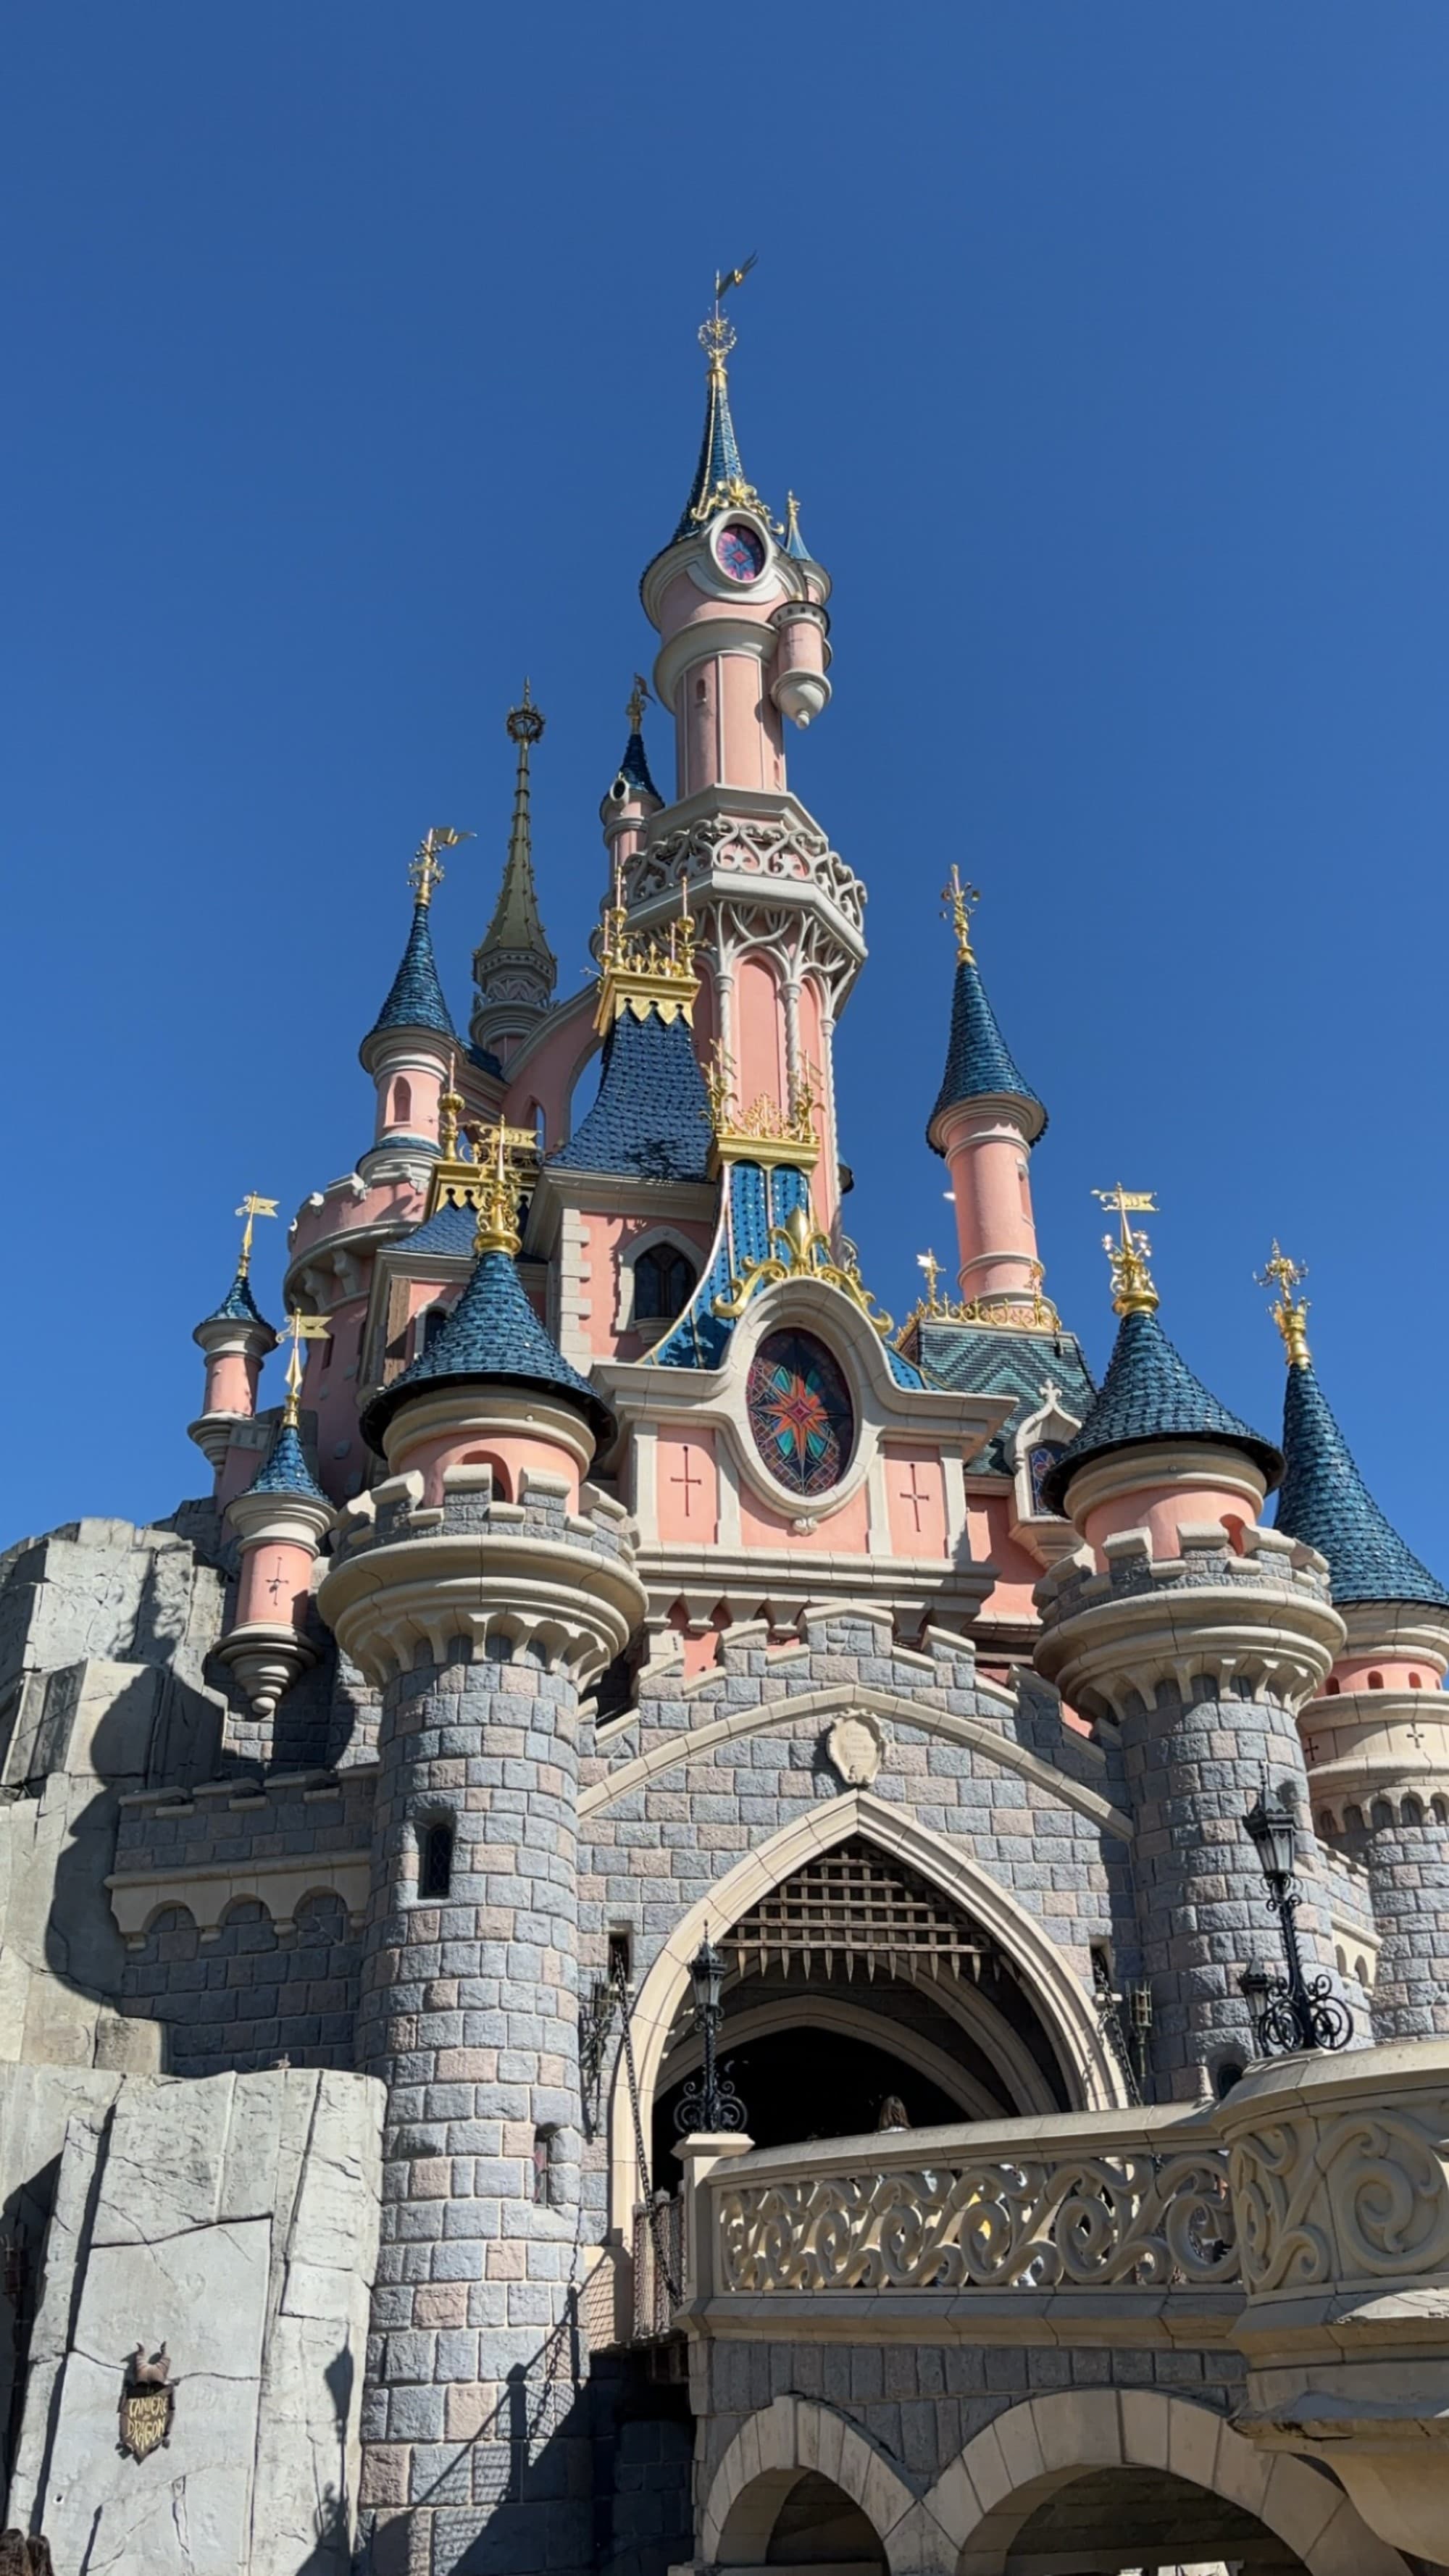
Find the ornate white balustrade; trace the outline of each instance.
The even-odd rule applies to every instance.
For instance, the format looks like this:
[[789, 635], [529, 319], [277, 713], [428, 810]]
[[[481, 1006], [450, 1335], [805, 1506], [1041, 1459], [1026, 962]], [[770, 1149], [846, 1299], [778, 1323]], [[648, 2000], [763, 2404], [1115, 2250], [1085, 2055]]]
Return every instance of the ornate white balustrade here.
[[1224, 2153], [1210, 2133], [1170, 2112], [1159, 2120], [1141, 2113], [920, 2131], [753, 2156], [714, 2177], [715, 2292], [724, 2295], [848, 2291], [1052, 2290], [1065, 2286], [1224, 2287], [1240, 2277]]

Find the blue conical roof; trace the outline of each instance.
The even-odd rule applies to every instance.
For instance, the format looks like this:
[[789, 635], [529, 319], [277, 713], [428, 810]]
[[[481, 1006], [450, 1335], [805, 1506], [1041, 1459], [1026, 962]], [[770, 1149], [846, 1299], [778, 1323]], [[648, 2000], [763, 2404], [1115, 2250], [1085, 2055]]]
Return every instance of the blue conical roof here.
[[798, 505], [791, 494], [789, 504], [784, 552], [793, 560], [814, 565], [816, 560], [804, 540], [800, 526]]
[[748, 491], [731, 412], [725, 367], [713, 363], [709, 369], [706, 417], [698, 462], [687, 503], [675, 532], [673, 543], [695, 532], [731, 490]]
[[709, 1177], [708, 1158], [713, 1133], [706, 1087], [682, 1012], [666, 1024], [652, 1007], [642, 1022], [626, 1007], [614, 1021], [605, 1038], [599, 1094], [571, 1140], [548, 1159], [548, 1168], [630, 1175], [660, 1181], [704, 1181]]
[[396, 975], [369, 1037], [394, 1028], [426, 1028], [452, 1038], [457, 1037], [440, 982], [431, 937], [428, 905], [420, 902], [415, 905], [410, 932]]
[[942, 1083], [927, 1129], [928, 1143], [941, 1150], [933, 1131], [942, 1114], [962, 1102], [987, 1095], [1008, 1095], [1026, 1102], [1039, 1113], [1040, 1123], [1033, 1132], [1040, 1134], [1048, 1123], [1045, 1108], [1018, 1070], [999, 1029], [973, 956], [958, 957], [946, 1065]]
[[283, 1417], [278, 1423], [265, 1461], [249, 1489], [253, 1493], [291, 1494], [324, 1503], [328, 1500], [307, 1468], [298, 1429]]
[[613, 1436], [614, 1417], [586, 1380], [565, 1359], [527, 1300], [512, 1256], [500, 1249], [482, 1252], [455, 1308], [424, 1352], [371, 1401], [362, 1417], [361, 1429], [370, 1446], [381, 1453], [385, 1426], [410, 1395], [451, 1383], [489, 1383], [547, 1392], [573, 1405], [586, 1416], [600, 1441]]
[[1269, 1441], [1222, 1406], [1195, 1376], [1162, 1329], [1156, 1313], [1138, 1309], [1122, 1318], [1108, 1370], [1094, 1405], [1083, 1426], [1042, 1480], [1042, 1497], [1050, 1510], [1061, 1513], [1072, 1475], [1089, 1460], [1124, 1448], [1187, 1439], [1227, 1443], [1245, 1452], [1265, 1473], [1269, 1489], [1276, 1483], [1284, 1465], [1281, 1454]]
[[627, 786], [651, 796], [659, 803], [663, 802], [651, 775], [641, 731], [635, 726], [630, 732], [616, 778]]
[[1449, 1593], [1410, 1551], [1369, 1493], [1312, 1367], [1311, 1363], [1289, 1367], [1284, 1410], [1285, 1471], [1276, 1509], [1276, 1528], [1321, 1552], [1329, 1565], [1333, 1602], [1422, 1603], [1449, 1608]]
[[268, 1332], [274, 1331], [257, 1307], [251, 1288], [247, 1271], [240, 1264], [224, 1300], [202, 1320], [204, 1324], [214, 1321], [254, 1322]]

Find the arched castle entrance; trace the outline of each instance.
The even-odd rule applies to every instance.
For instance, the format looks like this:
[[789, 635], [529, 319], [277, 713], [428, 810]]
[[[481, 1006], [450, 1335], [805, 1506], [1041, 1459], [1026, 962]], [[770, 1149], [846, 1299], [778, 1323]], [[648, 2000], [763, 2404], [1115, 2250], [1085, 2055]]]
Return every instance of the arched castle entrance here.
[[[735, 1866], [679, 1923], [644, 1980], [632, 2016], [641, 2114], [656, 2182], [672, 2184], [673, 2107], [699, 2063], [688, 1967], [707, 1929], [729, 1960], [722, 2055], [732, 2060], [757, 2145], [874, 2129], [885, 2096], [898, 2096], [912, 2126], [1114, 2106], [1124, 2100], [1120, 2073], [1103, 2041], [1091, 2000], [1039, 1923], [957, 1846], [927, 1831], [902, 1812], [860, 1789], [813, 1808]], [[640, 2192], [631, 2103], [622, 2074], [612, 2102], [613, 2220], [627, 2229]]]

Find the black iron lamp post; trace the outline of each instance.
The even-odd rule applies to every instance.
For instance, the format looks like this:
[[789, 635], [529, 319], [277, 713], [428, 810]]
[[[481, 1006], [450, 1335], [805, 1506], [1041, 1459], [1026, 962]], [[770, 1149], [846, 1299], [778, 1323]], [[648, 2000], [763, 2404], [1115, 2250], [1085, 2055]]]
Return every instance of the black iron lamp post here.
[[1267, 1882], [1269, 1908], [1278, 1918], [1286, 1964], [1286, 1978], [1274, 1978], [1261, 1965], [1247, 1968], [1238, 1983], [1252, 2014], [1257, 2044], [1263, 2056], [1313, 2049], [1342, 2050], [1352, 2037], [1353, 2015], [1336, 1994], [1326, 1973], [1305, 1979], [1294, 1920], [1302, 1895], [1294, 1875], [1295, 1823], [1289, 1809], [1260, 1793], [1243, 1820]]
[[717, 2068], [717, 2039], [723, 2019], [722, 1990], [727, 1963], [723, 1954], [711, 1943], [707, 1931], [690, 1970], [694, 1989], [696, 2025], [703, 2035], [703, 2062], [699, 2077], [685, 2087], [675, 2114], [675, 2129], [682, 2136], [739, 2132], [745, 2127], [746, 2107], [730, 2080], [730, 2065]]

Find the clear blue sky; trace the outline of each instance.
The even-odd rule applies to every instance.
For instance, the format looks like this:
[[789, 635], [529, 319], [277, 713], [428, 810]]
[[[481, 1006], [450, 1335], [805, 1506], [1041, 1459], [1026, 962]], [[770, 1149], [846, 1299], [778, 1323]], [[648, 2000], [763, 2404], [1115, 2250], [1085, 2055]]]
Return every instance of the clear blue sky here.
[[[1101, 1366], [1111, 1331], [1094, 1183], [1157, 1187], [1156, 1268], [1168, 1328], [1219, 1396], [1271, 1430], [1282, 1398], [1278, 1346], [1252, 1278], [1275, 1232], [1312, 1267], [1314, 1353], [1372, 1484], [1415, 1546], [1447, 1571], [1438, 1327], [1445, 1265], [1442, 1008], [1449, 634], [1449, 13], [1439, 1], [994, 0], [950, 8], [484, 8], [475, 1], [51, 4], [10, 15], [0, 125], [6, 288], [3, 838], [7, 861], [4, 1539], [87, 1511], [158, 1516], [206, 1478], [184, 1435], [202, 1380], [189, 1329], [226, 1287], [245, 1187], [298, 1199], [347, 1168], [370, 1136], [370, 1091], [355, 1058], [405, 935], [407, 855], [429, 821], [475, 826], [434, 913], [455, 1011], [495, 892], [510, 799], [503, 715], [527, 670], [550, 722], [537, 762], [536, 855], [565, 987], [579, 978], [603, 876], [596, 807], [616, 763], [629, 676], [648, 646], [635, 581], [676, 517], [697, 448], [703, 364], [694, 340], [712, 267], [758, 248], [732, 380], [747, 470], [779, 504], [791, 484], [835, 584], [835, 705], [791, 755], [793, 782], [870, 885], [871, 962], [839, 1034], [843, 1135], [867, 1280], [898, 1314], [916, 1292], [915, 1249], [950, 1243], [942, 1171], [921, 1140], [944, 1052], [951, 960], [936, 893], [953, 859], [984, 886], [978, 949], [1009, 1042], [1053, 1113], [1034, 1173], [1049, 1285]], [[276, 1314], [280, 1226], [257, 1263], [262, 1300]]]

